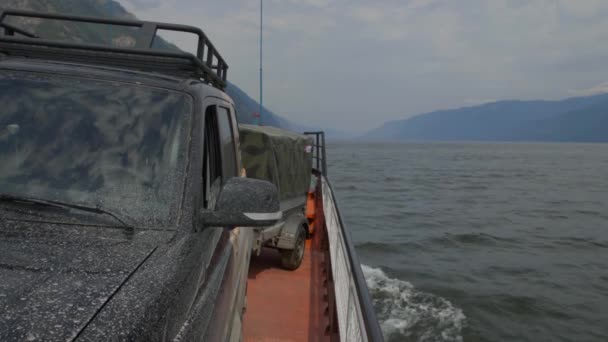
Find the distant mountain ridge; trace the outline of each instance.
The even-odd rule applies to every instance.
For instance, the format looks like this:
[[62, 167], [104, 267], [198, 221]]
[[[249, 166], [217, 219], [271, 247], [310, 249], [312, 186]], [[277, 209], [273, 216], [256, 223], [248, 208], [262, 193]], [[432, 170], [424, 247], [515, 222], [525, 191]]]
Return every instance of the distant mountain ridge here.
[[382, 126], [368, 132], [361, 138], [365, 140], [431, 140], [448, 141], [452, 140], [471, 141], [562, 141], [585, 142], [608, 142], [608, 93], [593, 96], [573, 98], [556, 101], [503, 101], [456, 109], [431, 112], [406, 119], [388, 122]]
[[[118, 2], [111, 0], [1, 0], [0, 9], [8, 8], [79, 15], [117, 18], [124, 19], [136, 19], [134, 15], [130, 13]], [[122, 29], [113, 27], [111, 31], [99, 25], [62, 23], [45, 20], [34, 20], [28, 19], [17, 23], [47, 37], [61, 39], [66, 39], [85, 40], [91, 42], [108, 42], [111, 36], [113, 44], [131, 46], [136, 41], [130, 29]], [[238, 121], [242, 123], [254, 123], [254, 113], [259, 112], [259, 104], [236, 85], [229, 83], [226, 92], [234, 99], [236, 108]], [[279, 116], [265, 107], [261, 119], [261, 124], [288, 129], [297, 130], [298, 126]], [[156, 48], [171, 49], [178, 49], [176, 46], [161, 39], [157, 39], [154, 43]]]

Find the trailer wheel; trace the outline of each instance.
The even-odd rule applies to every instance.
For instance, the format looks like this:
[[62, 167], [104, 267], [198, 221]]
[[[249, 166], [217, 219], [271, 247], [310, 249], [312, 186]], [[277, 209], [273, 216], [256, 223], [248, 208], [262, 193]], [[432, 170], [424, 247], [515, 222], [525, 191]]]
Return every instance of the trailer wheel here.
[[306, 230], [304, 225], [300, 225], [298, 229], [296, 240], [295, 248], [291, 250], [284, 249], [280, 251], [281, 255], [281, 260], [283, 268], [290, 270], [296, 270], [301, 265], [304, 255], [306, 239]]

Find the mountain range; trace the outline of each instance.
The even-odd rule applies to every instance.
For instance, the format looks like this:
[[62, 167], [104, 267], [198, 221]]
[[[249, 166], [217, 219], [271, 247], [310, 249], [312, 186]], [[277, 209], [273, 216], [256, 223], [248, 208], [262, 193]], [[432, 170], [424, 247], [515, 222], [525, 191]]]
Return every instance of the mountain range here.
[[436, 111], [419, 115], [406, 119], [388, 122], [381, 126], [368, 132], [360, 138], [364, 140], [427, 140], [450, 141], [561, 141], [584, 142], [608, 142], [608, 93], [593, 96], [572, 98], [556, 101], [502, 101], [475, 106], [449, 110]]

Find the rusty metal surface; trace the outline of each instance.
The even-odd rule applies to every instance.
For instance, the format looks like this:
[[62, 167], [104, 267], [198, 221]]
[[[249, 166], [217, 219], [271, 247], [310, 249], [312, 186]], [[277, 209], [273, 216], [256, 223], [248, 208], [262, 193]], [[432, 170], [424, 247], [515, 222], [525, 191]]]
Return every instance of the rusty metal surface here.
[[274, 249], [264, 249], [261, 255], [252, 259], [249, 272], [247, 302], [247, 310], [244, 317], [243, 328], [244, 341], [249, 342], [292, 341], [290, 342], [330, 341], [330, 336], [325, 334], [326, 323], [327, 319], [324, 315], [326, 304], [323, 297], [324, 289], [321, 268], [323, 253], [314, 246], [313, 241], [309, 240], [306, 245], [304, 259], [300, 267], [294, 271], [284, 270], [281, 265], [280, 254]]

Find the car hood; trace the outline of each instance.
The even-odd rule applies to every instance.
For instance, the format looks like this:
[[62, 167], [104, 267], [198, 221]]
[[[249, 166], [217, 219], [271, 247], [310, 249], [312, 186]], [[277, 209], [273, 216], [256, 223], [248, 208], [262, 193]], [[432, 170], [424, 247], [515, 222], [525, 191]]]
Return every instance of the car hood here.
[[14, 221], [2, 218], [0, 222], [0, 318], [0, 340], [59, 340], [64, 341], [74, 339], [134, 272], [155, 250], [159, 244], [166, 243], [174, 234], [168, 231], [116, 229], [112, 228]]

